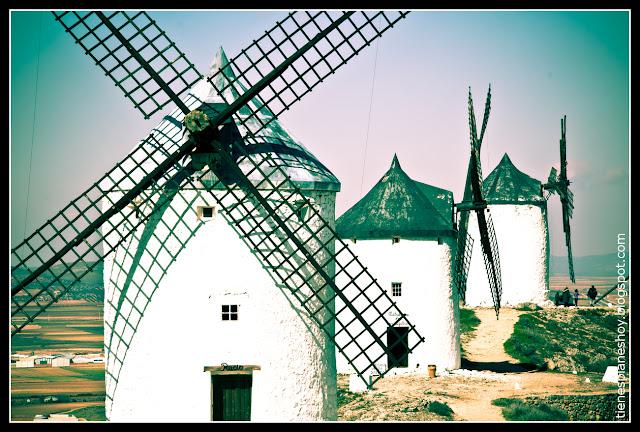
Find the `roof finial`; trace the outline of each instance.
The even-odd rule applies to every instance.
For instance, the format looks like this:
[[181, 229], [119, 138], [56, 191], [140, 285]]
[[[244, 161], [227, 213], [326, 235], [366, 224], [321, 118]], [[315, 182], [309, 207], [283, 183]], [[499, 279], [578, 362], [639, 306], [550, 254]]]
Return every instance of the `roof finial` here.
[[396, 153], [394, 153], [393, 159], [392, 161], [391, 168], [400, 168], [401, 170], [401, 167]]
[[209, 75], [210, 77], [214, 75], [221, 69], [229, 64], [226, 54], [221, 45], [215, 54], [210, 68]]

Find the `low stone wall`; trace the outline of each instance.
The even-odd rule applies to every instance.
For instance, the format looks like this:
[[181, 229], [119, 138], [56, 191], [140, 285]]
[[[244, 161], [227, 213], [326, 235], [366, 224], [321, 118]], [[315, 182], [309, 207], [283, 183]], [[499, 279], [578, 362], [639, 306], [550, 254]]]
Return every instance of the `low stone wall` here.
[[[628, 420], [628, 418], [623, 419], [615, 417], [617, 413], [618, 393], [609, 393], [611, 394], [589, 395], [555, 395], [544, 397], [527, 397], [523, 399], [527, 404], [535, 405], [544, 404], [561, 409], [566, 412], [570, 421], [605, 421]], [[628, 417], [629, 398], [627, 393], [625, 400], [627, 408], [627, 415]]]

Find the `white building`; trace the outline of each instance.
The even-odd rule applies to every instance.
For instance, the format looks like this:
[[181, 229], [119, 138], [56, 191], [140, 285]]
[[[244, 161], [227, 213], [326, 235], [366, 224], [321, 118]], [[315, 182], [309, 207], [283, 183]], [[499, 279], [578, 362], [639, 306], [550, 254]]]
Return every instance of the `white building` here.
[[47, 416], [45, 415], [35, 415], [33, 421], [36, 422], [76, 422], [80, 420], [74, 415], [63, 413], [52, 413]]
[[54, 367], [66, 367], [70, 366], [70, 359], [65, 357], [60, 356], [62, 357], [57, 357], [53, 359], [52, 358], [51, 366]]
[[72, 363], [80, 364], [93, 363], [104, 363], [105, 361], [104, 356], [101, 354], [85, 354], [81, 355], [76, 355], [71, 358]]
[[[106, 411], [108, 419], [118, 421], [208, 421], [212, 419], [247, 419], [265, 421], [293, 421], [336, 420], [336, 369], [334, 342], [309, 318], [287, 291], [278, 287], [257, 258], [225, 219], [207, 191], [181, 188], [164, 208], [140, 208], [142, 212], [155, 212], [144, 228], [139, 226], [134, 239], [123, 244], [104, 261], [105, 295]], [[258, 135], [264, 144], [251, 150], [259, 152], [269, 149], [278, 155], [275, 159], [304, 191], [323, 218], [331, 223], [335, 220], [335, 194], [341, 185], [330, 172], [274, 121]], [[158, 145], [169, 147], [176, 144], [163, 137], [182, 139], [181, 122], [184, 114], [176, 110], [155, 129]], [[222, 100], [205, 80], [194, 86], [193, 95], [185, 100], [190, 109], [199, 108], [202, 103], [217, 104]], [[210, 74], [227, 64], [227, 59], [221, 49], [215, 60]], [[317, 220], [301, 212], [298, 218], [313, 226]], [[116, 242], [118, 231], [105, 236], [105, 241]], [[249, 179], [256, 185], [263, 179], [253, 173]], [[188, 352], [189, 356], [177, 357], [175, 352]], [[236, 125], [227, 125], [232, 134]], [[214, 190], [221, 197], [224, 191]]]
[[34, 357], [25, 357], [27, 358], [22, 358], [16, 361], [15, 366], [17, 368], [33, 368], [35, 364], [35, 361]]
[[[549, 286], [549, 245], [546, 201], [544, 197], [541, 182], [530, 177], [517, 169], [505, 152], [501, 161], [483, 182], [483, 190], [494, 225], [499, 251], [502, 280], [501, 306], [515, 306], [522, 303], [530, 302], [542, 305], [546, 303]], [[466, 304], [470, 306], [492, 306], [493, 302], [484, 264], [475, 212], [471, 212], [469, 220], [469, 233], [474, 238], [473, 249], [467, 284]]]
[[35, 355], [34, 358], [35, 364], [41, 365], [48, 364], [50, 365], [54, 359], [58, 357], [57, 355]]
[[[388, 290], [389, 295], [426, 340], [407, 356], [406, 346], [413, 346], [414, 341], [398, 344], [392, 355], [379, 359], [376, 365], [381, 369], [390, 369], [390, 374], [415, 371], [426, 372], [428, 365], [435, 364], [438, 370], [460, 368], [459, 302], [458, 294], [453, 281], [453, 263], [455, 259], [456, 235], [453, 218], [453, 194], [449, 191], [412, 180], [402, 169], [395, 155], [391, 167], [370, 191], [336, 221], [336, 229], [341, 238], [351, 241], [349, 245], [377, 278], [381, 287]], [[392, 345], [395, 340], [405, 338], [408, 330], [406, 322], [401, 321], [393, 329], [379, 329], [387, 334], [386, 344]], [[353, 370], [341, 353], [337, 355], [338, 372], [347, 373]], [[336, 301], [336, 309], [341, 308], [341, 302]], [[387, 316], [392, 323], [397, 317]], [[337, 342], [343, 336], [338, 333]]]

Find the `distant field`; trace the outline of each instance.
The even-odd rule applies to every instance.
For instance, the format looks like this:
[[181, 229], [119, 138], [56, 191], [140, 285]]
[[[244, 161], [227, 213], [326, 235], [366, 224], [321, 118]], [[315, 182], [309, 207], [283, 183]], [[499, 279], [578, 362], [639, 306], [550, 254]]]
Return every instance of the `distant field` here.
[[[33, 421], [36, 414], [46, 415], [54, 413], [63, 413], [67, 412], [71, 414], [76, 415], [81, 418], [85, 408], [91, 407], [96, 410], [102, 410], [104, 413], [104, 402], [97, 402], [80, 402], [58, 403], [36, 404], [17, 406], [12, 405], [11, 414], [11, 419], [15, 421]], [[86, 420], [95, 420], [90, 418]]]
[[54, 367], [19, 368], [11, 367], [11, 391], [13, 396], [70, 394], [89, 393], [104, 393], [105, 388], [104, 379], [104, 364], [80, 364], [69, 367]]
[[[11, 367], [11, 393], [12, 397], [11, 416], [12, 420], [32, 420], [36, 414], [44, 414], [57, 413], [89, 407], [96, 407], [87, 412], [96, 417], [95, 410], [104, 410], [105, 385], [103, 364], [81, 364], [68, 367], [55, 368], [51, 367], [19, 368]], [[42, 398], [46, 396], [54, 396], [60, 399], [60, 402], [43, 403]], [[31, 399], [30, 403], [26, 403], [26, 399]]]
[[100, 352], [103, 348], [103, 323], [102, 319], [103, 309], [103, 303], [92, 303], [81, 301], [63, 301], [53, 305], [32, 323], [11, 339], [11, 345], [12, 351], [23, 353], [34, 351], [42, 353], [49, 351], [56, 352]]
[[[50, 367], [20, 368], [11, 367], [11, 393], [12, 399], [11, 420], [32, 420], [36, 414], [45, 414], [78, 411], [81, 418], [85, 413], [90, 421], [104, 419], [104, 399], [105, 395], [104, 364], [73, 364], [69, 367], [56, 368]], [[103, 303], [91, 303], [81, 300], [57, 302], [10, 340], [12, 352], [27, 353], [35, 352], [40, 354], [53, 353], [97, 353], [103, 351]], [[41, 403], [44, 396], [54, 396], [60, 398], [59, 402]], [[31, 398], [31, 403], [25, 404], [27, 398]]]

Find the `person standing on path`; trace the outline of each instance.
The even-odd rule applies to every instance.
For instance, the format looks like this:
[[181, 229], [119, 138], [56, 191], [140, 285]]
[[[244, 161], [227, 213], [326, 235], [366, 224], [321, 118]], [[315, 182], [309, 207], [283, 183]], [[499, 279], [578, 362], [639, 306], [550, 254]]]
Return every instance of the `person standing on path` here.
[[589, 296], [590, 302], [590, 306], [595, 306], [595, 300], [597, 296], [597, 291], [594, 286], [593, 284], [589, 289], [587, 293], [588, 298]]
[[565, 307], [571, 306], [571, 294], [568, 288], [569, 287], [565, 287], [562, 293], [561, 299], [564, 306]]
[[574, 291], [573, 295], [574, 297], [574, 303], [577, 309], [578, 305], [579, 295], [580, 295], [578, 290], [577, 287]]

